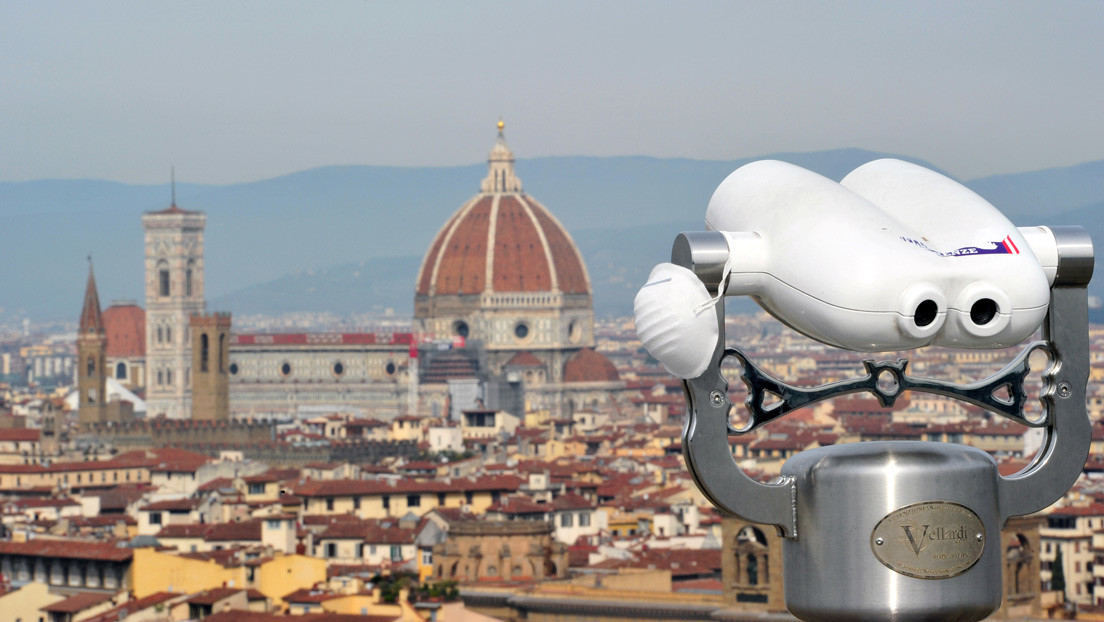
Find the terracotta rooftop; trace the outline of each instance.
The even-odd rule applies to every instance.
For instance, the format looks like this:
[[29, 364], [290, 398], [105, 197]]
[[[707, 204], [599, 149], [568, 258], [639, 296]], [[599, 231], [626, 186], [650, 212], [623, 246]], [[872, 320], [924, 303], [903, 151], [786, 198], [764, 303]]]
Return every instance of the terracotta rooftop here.
[[106, 349], [106, 356], [112, 358], [144, 357], [146, 345], [145, 340], [145, 311], [135, 303], [115, 304], [103, 311], [103, 322], [107, 338]]
[[590, 285], [581, 255], [564, 228], [543, 205], [522, 193], [480, 194], [465, 203], [443, 226], [428, 249], [419, 272], [416, 295], [467, 295], [487, 292], [544, 292], [559, 291], [570, 294], [590, 294]]
[[242, 591], [242, 588], [222, 587], [224, 588], [216, 588], [200, 592], [188, 598], [186, 602], [193, 604], [204, 605], [213, 605]]
[[12, 542], [0, 541], [0, 555], [20, 555], [32, 557], [95, 560], [121, 562], [129, 561], [132, 557], [132, 549], [118, 546], [113, 543], [82, 541], [84, 540], [52, 540], [38, 539], [25, 542]]
[[590, 348], [584, 348], [574, 355], [564, 366], [564, 382], [615, 382], [620, 381], [620, 376], [612, 362], [605, 356]]
[[111, 600], [114, 596], [113, 594], [89, 592], [82, 592], [74, 595], [41, 608], [39, 610], [51, 613], [75, 614], [85, 610], [91, 607]]

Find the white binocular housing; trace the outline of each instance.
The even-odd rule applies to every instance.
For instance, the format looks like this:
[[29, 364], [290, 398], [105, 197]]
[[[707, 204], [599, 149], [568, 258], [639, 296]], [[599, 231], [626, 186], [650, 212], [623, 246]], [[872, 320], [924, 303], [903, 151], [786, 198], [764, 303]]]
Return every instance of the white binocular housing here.
[[[805, 335], [832, 346], [868, 352], [911, 349], [932, 344], [968, 348], [996, 348], [1018, 344], [1038, 329], [1046, 314], [1050, 292], [1059, 264], [1059, 246], [1048, 227], [1015, 227], [992, 205], [956, 181], [923, 167], [895, 159], [879, 159], [856, 168], [839, 183], [791, 164], [768, 160], [751, 163], [730, 174], [713, 193], [704, 222], [710, 231], [680, 234], [675, 243], [672, 264], [658, 265], [636, 298], [637, 331], [648, 350], [675, 375], [690, 379], [705, 369], [711, 344], [716, 341], [715, 321], [706, 310], [715, 296], [748, 295], [783, 323]], [[1084, 267], [1091, 275], [1091, 242], [1086, 241], [1089, 266]]]

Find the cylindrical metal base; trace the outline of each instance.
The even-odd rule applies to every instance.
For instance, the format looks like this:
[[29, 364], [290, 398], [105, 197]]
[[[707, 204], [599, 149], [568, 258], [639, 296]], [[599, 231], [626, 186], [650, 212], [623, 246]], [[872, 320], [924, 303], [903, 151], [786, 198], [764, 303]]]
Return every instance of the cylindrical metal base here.
[[785, 601], [792, 614], [807, 621], [889, 621], [950, 620], [963, 622], [983, 619], [1000, 606], [1002, 593], [996, 462], [983, 451], [955, 444], [920, 442], [869, 442], [824, 447], [799, 453], [784, 464], [781, 473], [795, 477], [797, 538], [783, 543]]

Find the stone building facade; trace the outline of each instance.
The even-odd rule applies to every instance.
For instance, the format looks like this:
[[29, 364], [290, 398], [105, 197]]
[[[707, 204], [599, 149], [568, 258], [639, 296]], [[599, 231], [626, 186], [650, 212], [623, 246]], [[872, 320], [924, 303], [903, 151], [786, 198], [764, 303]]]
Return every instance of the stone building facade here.
[[78, 419], [81, 425], [104, 421], [106, 416], [107, 404], [106, 336], [101, 309], [92, 266], [90, 264], [88, 278], [78, 327], [77, 346], [78, 356], [77, 363]]
[[147, 413], [151, 418], [160, 415], [178, 419], [191, 417], [192, 395], [191, 373], [192, 357], [192, 344], [189, 332], [189, 318], [204, 311], [204, 233], [206, 218], [204, 213], [178, 208], [174, 201], [168, 209], [144, 214], [142, 220], [145, 236], [145, 252]]
[[[498, 135], [488, 157], [488, 172], [477, 194], [465, 203], [443, 224], [427, 251], [417, 277], [414, 307], [415, 331], [435, 340], [458, 338], [485, 351], [485, 377], [524, 383], [525, 410], [549, 410], [559, 417], [583, 406], [575, 402], [585, 400], [591, 409], [603, 407], [610, 398], [609, 386], [590, 394], [578, 383], [597, 382], [619, 387], [620, 379], [612, 365], [576, 365], [579, 371], [599, 371], [598, 377], [573, 377], [568, 368], [582, 356], [592, 359], [606, 357], [594, 351], [594, 320], [591, 284], [582, 256], [567, 231], [548, 209], [524, 192], [514, 169], [514, 155], [506, 144], [500, 120]], [[422, 374], [433, 375], [433, 369], [425, 369]]]
[[214, 314], [194, 315], [190, 318], [190, 331], [192, 339], [192, 418], [198, 420], [225, 421], [229, 419], [229, 356], [231, 317], [230, 313], [212, 313]]
[[536, 581], [566, 577], [568, 566], [568, 548], [553, 537], [554, 526], [544, 521], [473, 521], [450, 522], [447, 541], [434, 547], [433, 556], [436, 578], [440, 580], [455, 580], [465, 583], [481, 581]]
[[722, 579], [725, 604], [742, 610], [768, 612], [786, 612], [783, 585], [781, 538], [777, 537], [773, 528], [733, 518], [723, 518], [722, 523]]

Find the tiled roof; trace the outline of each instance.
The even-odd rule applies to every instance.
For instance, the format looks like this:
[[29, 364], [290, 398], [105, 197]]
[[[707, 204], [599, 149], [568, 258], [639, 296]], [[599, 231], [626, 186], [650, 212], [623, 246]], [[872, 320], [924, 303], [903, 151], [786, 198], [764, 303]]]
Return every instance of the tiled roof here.
[[461, 295], [488, 292], [540, 292], [557, 290], [570, 294], [590, 294], [590, 285], [581, 256], [568, 234], [545, 207], [526, 195], [513, 194], [491, 195], [482, 193], [464, 204], [445, 224], [435, 237], [420, 268], [416, 289], [417, 295]]
[[75, 614], [85, 610], [93, 606], [109, 601], [113, 598], [113, 594], [89, 592], [83, 592], [74, 595], [41, 608], [40, 611], [45, 611], [51, 613], [62, 613]]
[[132, 559], [132, 550], [128, 548], [117, 546], [113, 543], [83, 541], [79, 540], [52, 540], [38, 539], [25, 542], [10, 542], [0, 541], [0, 555], [21, 555], [33, 557], [96, 560], [122, 562]]
[[[295, 622], [394, 622], [396, 615], [367, 615], [324, 613], [308, 613], [290, 617]], [[266, 613], [238, 610], [218, 612], [204, 618], [204, 622], [289, 622], [289, 617], [278, 613]]]
[[133, 303], [113, 305], [103, 311], [103, 321], [107, 338], [106, 349], [106, 357], [121, 358], [144, 357], [146, 345], [145, 340], [145, 311], [140, 307]]
[[222, 588], [216, 588], [197, 593], [186, 600], [187, 603], [202, 605], [214, 605], [220, 601], [235, 595], [244, 590], [237, 588], [224, 587]]
[[220, 523], [211, 524], [205, 537], [206, 541], [261, 541], [262, 525], [261, 520], [251, 520], [238, 522]]
[[282, 600], [289, 603], [319, 603], [341, 597], [340, 595], [325, 591], [306, 589], [305, 588], [294, 591], [283, 596]]
[[202, 466], [212, 462], [212, 458], [204, 454], [171, 447], [164, 447], [142, 451], [133, 451], [120, 454], [114, 458], [113, 462], [125, 466], [137, 466], [148, 467], [152, 471], [186, 472], [193, 473]]
[[81, 622], [122, 622], [135, 613], [181, 598], [180, 594], [165, 592], [159, 592], [140, 599], [132, 600], [119, 606], [90, 618], [86, 618]]
[[529, 351], [525, 350], [517, 353], [504, 365], [507, 367], [543, 367], [544, 363]]
[[201, 499], [189, 498], [184, 498], [180, 499], [165, 500], [151, 503], [138, 508], [143, 511], [191, 511], [197, 508], [202, 501]]
[[37, 429], [19, 428], [7, 428], [5, 429], [0, 429], [0, 441], [17, 442], [36, 442], [40, 440], [41, 430]]
[[171, 525], [165, 525], [155, 536], [159, 538], [201, 538], [206, 535], [209, 525], [203, 524], [175, 524]]
[[563, 381], [568, 383], [575, 382], [616, 382], [620, 380], [620, 376], [612, 362], [604, 355], [590, 348], [584, 348], [574, 355], [564, 366]]
[[392, 521], [380, 521], [374, 520], [358, 521], [341, 521], [332, 523], [320, 534], [315, 539], [319, 541], [329, 539], [350, 539], [359, 540], [371, 544], [408, 544], [413, 543], [416, 533], [415, 529], [405, 529], [400, 527]]
[[429, 493], [467, 491], [516, 491], [523, 482], [517, 476], [500, 475], [491, 477], [423, 480], [410, 479], [381, 481], [377, 480], [342, 480], [310, 481], [296, 487], [294, 493], [302, 497], [319, 497], [360, 495]]

